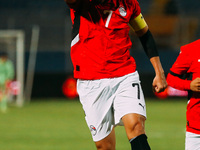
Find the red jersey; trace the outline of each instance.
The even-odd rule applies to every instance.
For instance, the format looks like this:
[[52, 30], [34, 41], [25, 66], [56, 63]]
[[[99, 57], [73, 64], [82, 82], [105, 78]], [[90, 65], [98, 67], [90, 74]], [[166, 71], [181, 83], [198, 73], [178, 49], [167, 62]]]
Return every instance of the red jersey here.
[[[175, 88], [183, 90], [190, 90], [190, 87], [191, 80], [193, 80], [198, 77], [200, 77], [200, 39], [196, 41], [191, 43], [182, 47], [181, 46], [181, 51], [177, 59], [170, 70], [170, 72], [167, 77], [168, 86], [169, 85]], [[193, 92], [189, 91], [189, 100], [190, 100], [187, 106], [187, 130], [188, 132], [192, 132], [198, 134], [200, 134], [200, 93], [198, 92]], [[181, 79], [184, 75], [188, 78], [186, 79]]]
[[139, 5], [137, 0], [110, 0], [104, 4], [95, 5], [92, 0], [84, 0], [76, 4], [70, 5], [71, 15], [73, 26], [73, 32], [72, 30], [73, 37], [71, 45], [71, 55], [72, 61], [74, 68], [74, 77], [79, 79], [92, 80], [97, 79], [118, 77], [134, 72], [136, 69], [136, 64], [134, 58], [130, 56], [129, 50], [132, 45], [129, 35], [129, 30], [130, 28], [128, 24], [130, 20], [138, 16], [141, 12]]

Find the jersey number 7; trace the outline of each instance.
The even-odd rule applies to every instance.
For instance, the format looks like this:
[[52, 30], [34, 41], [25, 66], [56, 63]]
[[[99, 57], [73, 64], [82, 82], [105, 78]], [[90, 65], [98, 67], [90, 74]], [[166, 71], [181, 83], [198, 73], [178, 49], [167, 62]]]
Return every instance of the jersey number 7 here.
[[138, 92], [138, 99], [140, 99], [140, 85], [137, 83], [133, 83], [132, 85], [133, 87], [137, 86]]

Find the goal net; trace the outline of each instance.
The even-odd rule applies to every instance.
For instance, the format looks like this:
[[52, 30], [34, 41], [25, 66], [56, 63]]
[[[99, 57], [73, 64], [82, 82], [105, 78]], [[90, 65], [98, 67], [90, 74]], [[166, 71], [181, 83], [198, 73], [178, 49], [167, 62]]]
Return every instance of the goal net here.
[[13, 102], [16, 102], [17, 106], [22, 106], [24, 102], [24, 42], [25, 38], [24, 31], [20, 30], [0, 30], [0, 53], [6, 53], [8, 57], [13, 63], [15, 69], [15, 75], [14, 79], [9, 85], [10, 96], [9, 100]]

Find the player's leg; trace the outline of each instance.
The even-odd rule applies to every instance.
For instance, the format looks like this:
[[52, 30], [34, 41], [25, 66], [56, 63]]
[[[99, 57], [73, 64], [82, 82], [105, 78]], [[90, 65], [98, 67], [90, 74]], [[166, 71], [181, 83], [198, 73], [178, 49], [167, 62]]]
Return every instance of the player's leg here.
[[5, 113], [7, 110], [7, 96], [4, 89], [1, 89], [0, 92], [0, 108], [1, 112]]
[[186, 132], [185, 148], [185, 150], [199, 150], [200, 148], [200, 134], [195, 134], [190, 132]]
[[147, 136], [145, 134], [145, 122], [146, 118], [144, 116], [137, 114], [131, 113], [122, 117], [122, 121], [123, 121], [127, 136], [131, 144], [132, 149], [139, 150], [150, 150], [150, 147], [147, 140]]
[[91, 132], [93, 140], [95, 143], [98, 150], [114, 150], [115, 148], [115, 143], [114, 122], [113, 111], [112, 107], [113, 101], [112, 90], [109, 86], [109, 79], [105, 79], [101, 80], [96, 80], [90, 81], [78, 80], [77, 85], [77, 90], [79, 95], [80, 101], [83, 107], [86, 116], [85, 117], [88, 126]]
[[99, 141], [95, 142], [97, 149], [98, 150], [115, 150], [116, 141], [115, 138], [115, 134], [114, 127], [113, 129], [109, 135], [103, 139]]
[[139, 76], [137, 72], [130, 74], [118, 80], [121, 80], [119, 86], [114, 104], [115, 123], [117, 124], [121, 124], [121, 120], [125, 128], [126, 132], [131, 144], [132, 148], [132, 149], [139, 150], [149, 150], [150, 148], [148, 144], [146, 135], [145, 134], [145, 126], [144, 126], [146, 118], [146, 106], [142, 89], [140, 83]]

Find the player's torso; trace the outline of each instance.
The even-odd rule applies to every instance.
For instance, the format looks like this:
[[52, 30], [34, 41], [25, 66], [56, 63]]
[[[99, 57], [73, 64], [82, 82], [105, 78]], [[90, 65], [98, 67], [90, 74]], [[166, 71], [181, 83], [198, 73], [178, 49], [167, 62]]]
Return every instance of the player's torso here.
[[190, 62], [189, 66], [190, 66], [187, 72], [190, 73], [192, 73], [192, 80], [193, 80], [198, 77], [200, 77], [200, 40], [196, 40], [198, 41], [195, 41], [185, 46], [186, 48], [186, 50], [189, 56], [188, 57], [190, 58]]
[[[190, 100], [187, 106], [187, 131], [195, 133], [200, 134], [200, 93], [198, 92], [189, 92], [189, 96]], [[200, 79], [200, 41], [199, 42], [196, 46], [191, 48], [192, 55], [189, 57], [192, 57], [192, 59], [188, 73], [191, 73], [192, 75], [192, 80], [196, 79], [198, 76]]]
[[[80, 78], [87, 79], [110, 78], [108, 77], [121, 76], [133, 72], [135, 69], [135, 63], [134, 59], [130, 56], [129, 51], [132, 45], [129, 36], [129, 29], [128, 23], [134, 11], [134, 8], [131, 0], [124, 1], [128, 3], [124, 3], [121, 1], [117, 1], [111, 4], [107, 5], [100, 5], [96, 6], [91, 2], [86, 0], [79, 11], [74, 13], [74, 17], [72, 14], [72, 18], [75, 17], [74, 22], [74, 27], [73, 31], [74, 37], [79, 36], [79, 40], [72, 46], [71, 51], [72, 61], [74, 65], [75, 69], [75, 77]], [[123, 69], [119, 70], [119, 68], [125, 68], [124, 72]], [[79, 20], [77, 25], [76, 19]]]
[[198, 77], [200, 78], [200, 49], [199, 47], [199, 52], [197, 52], [194, 54], [194, 58], [191, 64], [191, 66], [189, 70], [187, 71], [190, 72], [194, 75], [193, 76], [192, 78], [194, 79]]
[[7, 74], [9, 67], [9, 63], [7, 62], [1, 61], [0, 59], [0, 74]]
[[[193, 54], [193, 58], [189, 69], [188, 72], [189, 73], [191, 74], [191, 80], [193, 80], [197, 78], [198, 76], [200, 79], [200, 48], [198, 53], [198, 51], [195, 51]], [[200, 93], [198, 92], [192, 92], [191, 95], [191, 99], [194, 99], [195, 101], [192, 103], [195, 103], [191, 105], [196, 105], [194, 104], [199, 103], [199, 113], [200, 111]], [[198, 101], [196, 101], [197, 100], [198, 98]]]
[[6, 62], [2, 62], [0, 59], [0, 84], [4, 85], [4, 84], [7, 79], [8, 72], [7, 67], [7, 63]]

